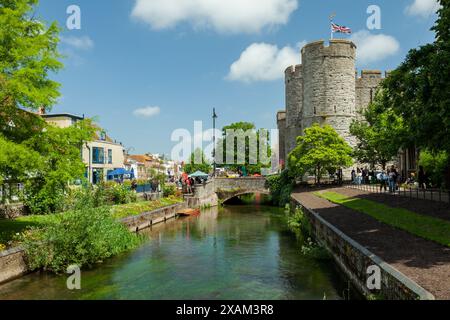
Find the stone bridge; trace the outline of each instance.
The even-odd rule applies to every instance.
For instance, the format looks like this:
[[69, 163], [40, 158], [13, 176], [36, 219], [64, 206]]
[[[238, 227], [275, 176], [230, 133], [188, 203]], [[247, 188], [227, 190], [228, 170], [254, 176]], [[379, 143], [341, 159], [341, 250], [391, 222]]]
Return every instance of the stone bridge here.
[[189, 200], [194, 202], [189, 205], [192, 206], [199, 206], [211, 204], [212, 205], [217, 205], [219, 201], [223, 203], [235, 197], [246, 194], [255, 194], [253, 193], [269, 194], [269, 190], [266, 186], [266, 179], [263, 177], [244, 177], [242, 178], [215, 178], [209, 181], [205, 184], [201, 184], [195, 185], [194, 196]]

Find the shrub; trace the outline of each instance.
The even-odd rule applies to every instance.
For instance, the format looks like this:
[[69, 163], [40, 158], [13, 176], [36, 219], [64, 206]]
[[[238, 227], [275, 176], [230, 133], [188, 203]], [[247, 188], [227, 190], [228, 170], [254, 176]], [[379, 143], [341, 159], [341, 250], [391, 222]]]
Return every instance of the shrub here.
[[432, 185], [439, 187], [444, 186], [445, 180], [445, 171], [448, 165], [450, 158], [446, 152], [440, 152], [434, 154], [426, 150], [423, 150], [420, 155], [419, 165], [423, 166], [426, 173]]
[[112, 203], [117, 204], [125, 204], [135, 202], [137, 201], [137, 194], [125, 185], [119, 185], [119, 184], [114, 187], [110, 189], [109, 190], [111, 196], [110, 200], [111, 199]]
[[58, 215], [58, 219], [49, 223], [44, 227], [30, 228], [19, 237], [26, 252], [29, 267], [33, 270], [42, 269], [57, 273], [64, 272], [69, 265], [90, 266], [112, 256], [135, 247], [139, 243], [137, 235], [131, 233], [111, 216], [109, 208], [86, 208], [67, 212], [62, 215]]
[[283, 207], [290, 202], [290, 197], [295, 183], [294, 179], [289, 176], [288, 170], [284, 170], [280, 175], [276, 175], [268, 177], [267, 181], [267, 185], [270, 191], [270, 195], [272, 203], [278, 206]]
[[175, 196], [174, 195], [176, 194], [177, 190], [176, 186], [173, 184], [163, 185], [163, 197]]

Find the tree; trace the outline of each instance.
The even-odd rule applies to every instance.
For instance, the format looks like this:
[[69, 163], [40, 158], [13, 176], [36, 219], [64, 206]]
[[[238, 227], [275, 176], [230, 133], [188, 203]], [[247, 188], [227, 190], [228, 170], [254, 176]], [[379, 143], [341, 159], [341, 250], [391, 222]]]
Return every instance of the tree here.
[[0, 0], [0, 105], [3, 113], [13, 112], [19, 106], [36, 110], [42, 107], [48, 107], [54, 105], [60, 94], [58, 90], [60, 85], [48, 78], [49, 73], [56, 72], [63, 66], [58, 59], [60, 55], [57, 50], [57, 45], [59, 41], [59, 29], [55, 22], [48, 27], [41, 21], [36, 19], [31, 14], [39, 0]]
[[439, 152], [437, 153], [433, 153], [427, 150], [423, 150], [420, 154], [419, 165], [423, 167], [426, 174], [430, 181], [433, 186], [441, 187], [444, 183], [444, 177], [442, 174], [446, 168], [450, 160], [449, 155], [444, 151]]
[[[450, 0], [439, 0], [441, 7], [438, 13], [438, 18], [432, 29], [437, 34], [434, 43], [410, 50], [405, 60], [383, 83], [385, 93], [383, 105], [388, 106], [399, 116], [404, 119], [405, 127], [409, 135], [419, 149], [426, 149], [434, 153], [445, 151], [448, 155], [450, 151], [450, 107], [450, 64], [446, 62], [450, 61]], [[450, 185], [450, 163], [446, 170], [448, 174], [448, 185]]]
[[205, 173], [209, 173], [211, 170], [211, 166], [206, 157], [203, 151], [199, 148], [198, 147], [190, 156], [190, 158], [189, 162], [185, 164], [183, 169], [188, 175], [197, 171], [201, 171]]
[[351, 157], [352, 149], [343, 138], [339, 136], [337, 132], [330, 126], [326, 125], [322, 127], [318, 124], [312, 124], [314, 125], [304, 130], [304, 135], [297, 137], [297, 145], [288, 157], [289, 163], [289, 169], [295, 177], [301, 177], [308, 172], [313, 172], [316, 178], [317, 183], [320, 184], [320, 179], [322, 174], [326, 170], [330, 171], [340, 167], [349, 167], [352, 163]]
[[[236, 172], [244, 168], [250, 174], [261, 173], [262, 168], [270, 167], [270, 162], [271, 150], [269, 142], [269, 136], [267, 130], [263, 129], [256, 130], [255, 124], [245, 122], [236, 122], [222, 128], [222, 138], [218, 140], [216, 154], [216, 162], [222, 167], [227, 167]], [[266, 150], [266, 154], [261, 154], [261, 150]]]
[[394, 158], [407, 139], [403, 119], [397, 115], [393, 110], [382, 105], [383, 101], [383, 92], [381, 89], [377, 94], [373, 102], [363, 112], [364, 119], [354, 121], [350, 127], [350, 133], [357, 138], [358, 142], [353, 152], [353, 156], [362, 163], [369, 163], [374, 167], [379, 164], [385, 170], [386, 164]]
[[77, 179], [82, 179], [86, 169], [81, 157], [81, 149], [86, 142], [92, 141], [95, 134], [96, 128], [92, 124], [91, 120], [87, 119], [79, 122], [70, 127], [62, 128], [51, 125], [46, 125], [45, 129], [35, 135], [24, 143], [28, 148], [34, 152], [39, 154], [41, 164], [36, 172], [26, 182], [25, 189], [24, 201], [33, 213], [42, 214], [56, 212], [63, 209], [65, 203], [64, 199], [67, 193], [69, 187], [69, 183], [73, 182]]

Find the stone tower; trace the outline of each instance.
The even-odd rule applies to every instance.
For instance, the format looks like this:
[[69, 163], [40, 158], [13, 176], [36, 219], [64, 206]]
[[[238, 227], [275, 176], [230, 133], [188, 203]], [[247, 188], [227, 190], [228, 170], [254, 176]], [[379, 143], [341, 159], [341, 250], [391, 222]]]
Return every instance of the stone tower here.
[[303, 80], [302, 65], [289, 66], [285, 71], [286, 118], [285, 142], [284, 149], [289, 152], [295, 148], [296, 144], [296, 137], [300, 135], [302, 131], [301, 124], [301, 116], [303, 112]]
[[356, 140], [350, 133], [350, 126], [353, 120], [359, 117], [363, 109], [367, 107], [374, 98], [377, 89], [383, 79], [381, 71], [373, 70], [363, 70], [359, 78], [355, 69], [356, 47], [353, 42], [346, 40], [331, 40], [327, 46], [323, 40], [307, 44], [301, 51], [302, 59], [302, 65], [288, 67], [285, 72], [286, 110], [277, 114], [277, 121], [280, 132], [279, 138], [280, 158], [287, 162], [288, 154], [296, 147], [296, 137], [302, 134], [304, 130], [314, 123], [331, 125], [351, 146], [356, 146]]
[[302, 49], [303, 75], [303, 111], [301, 117], [301, 127], [304, 129], [310, 127], [313, 123], [326, 124], [331, 125], [350, 145], [355, 145], [355, 139], [350, 135], [349, 128], [351, 123], [356, 115], [355, 100], [356, 96], [355, 75], [355, 67], [356, 47], [351, 41], [343, 40], [331, 40], [329, 46], [325, 46], [323, 41], [314, 42], [307, 45]]

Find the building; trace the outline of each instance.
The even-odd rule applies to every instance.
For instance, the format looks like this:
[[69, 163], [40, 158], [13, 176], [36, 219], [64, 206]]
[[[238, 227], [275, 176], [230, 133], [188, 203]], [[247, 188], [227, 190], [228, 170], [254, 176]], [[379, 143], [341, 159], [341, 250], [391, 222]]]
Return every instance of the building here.
[[[377, 88], [383, 79], [382, 72], [377, 70], [363, 70], [359, 76], [355, 66], [356, 58], [356, 45], [350, 40], [331, 40], [327, 46], [324, 41], [311, 42], [301, 49], [302, 64], [288, 67], [285, 72], [285, 83], [286, 109], [277, 113], [277, 122], [279, 133], [280, 163], [286, 163], [289, 153], [296, 147], [296, 138], [303, 133], [304, 129], [309, 127], [314, 123], [331, 125], [351, 146], [356, 146], [356, 138], [350, 134], [350, 126], [352, 121], [361, 117], [361, 111], [368, 106], [373, 99]], [[409, 161], [404, 161], [405, 165], [415, 165], [415, 160], [410, 159]]]
[[[82, 157], [83, 161], [86, 165], [86, 172], [85, 176], [90, 183], [96, 184], [102, 181], [106, 181], [108, 172], [121, 168], [124, 168], [124, 148], [122, 144], [112, 140], [103, 129], [98, 128], [94, 140], [83, 145], [82, 150]], [[41, 114], [48, 124], [49, 123], [62, 128], [68, 127], [85, 118], [70, 114]]]

